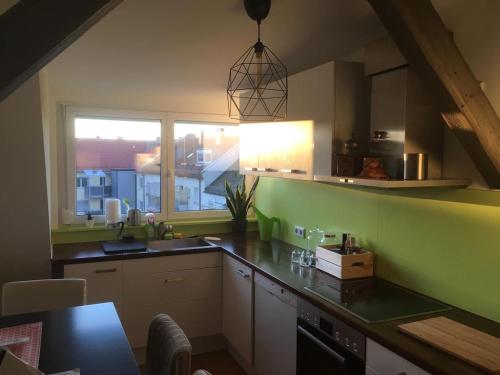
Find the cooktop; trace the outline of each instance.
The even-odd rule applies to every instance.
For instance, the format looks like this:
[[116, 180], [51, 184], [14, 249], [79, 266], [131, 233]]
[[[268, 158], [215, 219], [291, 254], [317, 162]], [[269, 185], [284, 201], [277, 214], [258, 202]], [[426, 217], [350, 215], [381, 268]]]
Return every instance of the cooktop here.
[[377, 323], [450, 310], [451, 308], [446, 305], [393, 284], [377, 278], [347, 281], [340, 281], [336, 283], [321, 284], [305, 287], [305, 289], [334, 304], [351, 313], [367, 323]]

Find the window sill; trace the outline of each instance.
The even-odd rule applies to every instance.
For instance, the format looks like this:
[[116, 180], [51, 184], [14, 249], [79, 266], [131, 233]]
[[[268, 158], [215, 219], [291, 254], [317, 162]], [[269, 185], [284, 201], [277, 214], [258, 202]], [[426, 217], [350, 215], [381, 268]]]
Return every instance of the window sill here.
[[[81, 225], [65, 225], [51, 230], [52, 244], [72, 243], [111, 240], [115, 238], [119, 229], [109, 228], [101, 224], [91, 228]], [[231, 231], [231, 219], [224, 218], [222, 219], [208, 219], [186, 220], [169, 220], [165, 222], [174, 226], [174, 232], [189, 236], [196, 235], [222, 233], [227, 233]], [[129, 231], [133, 233], [138, 239], [145, 238], [144, 224], [139, 226], [129, 227]], [[255, 217], [248, 217], [248, 230], [256, 230], [257, 226]]]

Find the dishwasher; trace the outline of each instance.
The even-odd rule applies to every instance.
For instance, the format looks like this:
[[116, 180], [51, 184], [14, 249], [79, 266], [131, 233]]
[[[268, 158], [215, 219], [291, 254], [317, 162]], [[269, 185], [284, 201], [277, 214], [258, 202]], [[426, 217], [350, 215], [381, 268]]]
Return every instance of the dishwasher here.
[[254, 334], [255, 346], [254, 355], [255, 369], [259, 375], [296, 375], [296, 351], [297, 301], [296, 296], [276, 283], [256, 273], [255, 278]]

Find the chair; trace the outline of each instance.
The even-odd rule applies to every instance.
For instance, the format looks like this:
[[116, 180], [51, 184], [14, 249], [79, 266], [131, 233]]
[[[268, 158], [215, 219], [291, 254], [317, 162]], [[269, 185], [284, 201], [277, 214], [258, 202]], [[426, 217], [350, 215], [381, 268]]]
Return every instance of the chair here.
[[[146, 359], [146, 375], [190, 375], [191, 367], [191, 355], [192, 347], [188, 339], [182, 330], [172, 318], [165, 314], [159, 314], [152, 321], [149, 328]], [[192, 375], [210, 375], [210, 373], [204, 370], [198, 370]]]
[[86, 280], [82, 279], [45, 279], [43, 280], [17, 281], [3, 284], [2, 291], [2, 315], [8, 315], [51, 310], [58, 309], [86, 304]]

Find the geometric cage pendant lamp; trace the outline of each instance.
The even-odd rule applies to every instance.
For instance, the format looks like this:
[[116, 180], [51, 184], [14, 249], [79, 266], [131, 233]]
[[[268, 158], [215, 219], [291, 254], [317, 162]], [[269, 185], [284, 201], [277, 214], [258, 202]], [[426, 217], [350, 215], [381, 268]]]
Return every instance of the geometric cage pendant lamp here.
[[273, 121], [286, 119], [288, 92], [287, 69], [277, 56], [266, 46], [260, 41], [260, 28], [261, 22], [268, 15], [272, 0], [244, 0], [245, 9], [250, 18], [256, 21], [258, 26], [258, 39], [256, 43], [245, 51], [230, 69], [229, 78], [227, 86], [227, 94], [229, 117], [235, 119], [247, 121]]

